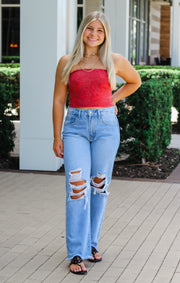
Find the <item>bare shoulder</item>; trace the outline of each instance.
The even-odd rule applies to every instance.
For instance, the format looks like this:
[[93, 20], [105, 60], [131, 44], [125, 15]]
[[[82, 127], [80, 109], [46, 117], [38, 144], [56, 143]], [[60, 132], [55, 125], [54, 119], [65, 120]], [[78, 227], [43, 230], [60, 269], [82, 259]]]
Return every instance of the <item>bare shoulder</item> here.
[[117, 75], [121, 75], [122, 73], [130, 71], [134, 71], [134, 69], [132, 65], [130, 63], [125, 57], [120, 54], [116, 53], [112, 53], [113, 62], [114, 62], [115, 71]]
[[112, 57], [114, 62], [117, 60], [120, 61], [124, 59], [124, 58], [121, 54], [117, 53], [112, 53]]
[[131, 65], [127, 59], [123, 56], [120, 54], [116, 53], [112, 53], [113, 63], [114, 61], [114, 66], [116, 71], [122, 69], [124, 69], [126, 67], [130, 67]]
[[62, 56], [59, 61], [57, 66], [57, 70], [62, 72], [64, 68], [69, 60], [71, 56], [71, 54], [67, 54], [63, 56]]
[[114, 53], [112, 53], [113, 62], [114, 62], [115, 71], [116, 75], [120, 76], [123, 79], [127, 82], [132, 83], [138, 83], [139, 85], [141, 84], [141, 80], [139, 75], [132, 65], [131, 64], [125, 57], [120, 54]]

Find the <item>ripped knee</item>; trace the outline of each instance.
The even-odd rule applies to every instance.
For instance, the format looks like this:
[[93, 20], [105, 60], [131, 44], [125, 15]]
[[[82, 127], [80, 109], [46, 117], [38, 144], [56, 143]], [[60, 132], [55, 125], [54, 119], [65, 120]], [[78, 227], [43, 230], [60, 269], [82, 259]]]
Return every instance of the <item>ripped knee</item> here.
[[92, 177], [91, 180], [91, 186], [92, 186], [94, 190], [94, 194], [96, 194], [96, 193], [108, 195], [107, 191], [106, 190], [107, 185], [106, 178], [105, 174], [103, 174], [97, 173], [97, 176], [96, 177]]
[[82, 198], [85, 194], [86, 185], [86, 181], [82, 179], [81, 175], [82, 173], [81, 169], [78, 169], [70, 171], [70, 181], [69, 181], [71, 189], [72, 190], [70, 195], [71, 199], [77, 199]]

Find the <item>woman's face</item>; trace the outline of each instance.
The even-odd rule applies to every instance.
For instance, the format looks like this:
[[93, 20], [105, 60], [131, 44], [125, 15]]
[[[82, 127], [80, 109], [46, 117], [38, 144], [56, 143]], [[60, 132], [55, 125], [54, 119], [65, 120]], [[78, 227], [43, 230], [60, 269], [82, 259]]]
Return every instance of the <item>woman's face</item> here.
[[104, 42], [105, 37], [105, 33], [104, 28], [102, 24], [99, 20], [94, 20], [96, 21], [91, 22], [86, 28], [83, 35], [83, 40], [84, 44], [88, 46], [89, 47], [96, 47], [100, 45]]

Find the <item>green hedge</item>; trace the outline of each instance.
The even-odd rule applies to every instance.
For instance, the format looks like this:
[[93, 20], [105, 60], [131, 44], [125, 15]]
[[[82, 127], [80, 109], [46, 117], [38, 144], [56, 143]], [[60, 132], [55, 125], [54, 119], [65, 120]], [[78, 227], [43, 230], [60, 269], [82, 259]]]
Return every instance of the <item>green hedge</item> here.
[[14, 147], [14, 137], [15, 139], [14, 125], [12, 121], [11, 120], [11, 115], [10, 104], [13, 104], [12, 92], [13, 92], [12, 84], [2, 83], [0, 83], [0, 132], [0, 157], [7, 157]]
[[19, 100], [20, 86], [20, 65], [18, 64], [0, 64], [0, 84], [5, 84], [7, 89], [11, 88], [11, 93], [13, 105], [15, 108], [17, 103], [18, 103], [17, 100]]
[[0, 156], [3, 157], [7, 157], [14, 147], [14, 140], [15, 136], [14, 125], [12, 121], [15, 117], [12, 114], [12, 108], [16, 108], [17, 102], [19, 98], [19, 89], [20, 73], [20, 69], [19, 64], [0, 64]]
[[141, 80], [144, 81], [151, 79], [151, 78], [158, 79], [158, 80], [163, 78], [166, 79], [171, 79], [172, 81], [173, 102], [173, 106], [177, 109], [178, 113], [178, 124], [180, 124], [180, 79], [180, 67], [162, 66], [143, 66], [139, 65], [141, 66], [135, 66], [136, 70], [137, 70], [141, 77]]
[[180, 83], [178, 79], [174, 84], [173, 89], [173, 104], [176, 109], [177, 109], [178, 113], [178, 123], [180, 126]]
[[2, 56], [2, 62], [5, 63], [10, 63], [14, 62], [15, 63], [19, 63], [20, 61], [20, 56]]
[[172, 92], [172, 80], [163, 79], [159, 80], [155, 79], [150, 79], [143, 82], [140, 88], [132, 95], [126, 98], [126, 104], [121, 102], [118, 103], [119, 112], [118, 117], [121, 130], [121, 144], [117, 154], [124, 152], [130, 154], [130, 158], [136, 160], [136, 162], [140, 162], [144, 159], [147, 161], [156, 161], [166, 147], [170, 144], [171, 136], [171, 122]]
[[180, 72], [180, 67], [169, 66], [165, 65], [167, 66], [159, 65], [134, 65], [134, 67], [136, 70], [145, 69], [152, 69], [156, 70], [160, 69], [163, 70], [161, 69], [172, 70], [179, 70]]

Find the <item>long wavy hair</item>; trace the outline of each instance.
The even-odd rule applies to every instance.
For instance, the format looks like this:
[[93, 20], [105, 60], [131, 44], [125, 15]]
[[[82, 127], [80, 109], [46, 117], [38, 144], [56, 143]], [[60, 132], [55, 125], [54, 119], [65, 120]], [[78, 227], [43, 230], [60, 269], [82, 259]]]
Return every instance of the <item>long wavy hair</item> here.
[[114, 66], [111, 51], [111, 43], [110, 28], [108, 20], [104, 13], [98, 11], [94, 11], [87, 15], [83, 20], [79, 28], [74, 46], [70, 59], [66, 65], [63, 71], [62, 76], [62, 80], [65, 84], [69, 84], [68, 83], [70, 72], [73, 66], [77, 65], [83, 57], [84, 51], [83, 35], [85, 30], [90, 23], [96, 20], [99, 20], [102, 24], [104, 28], [105, 34], [105, 39], [103, 43], [99, 46], [99, 56], [101, 60], [105, 67], [106, 67], [109, 80], [112, 89], [113, 91], [116, 87], [116, 78]]

